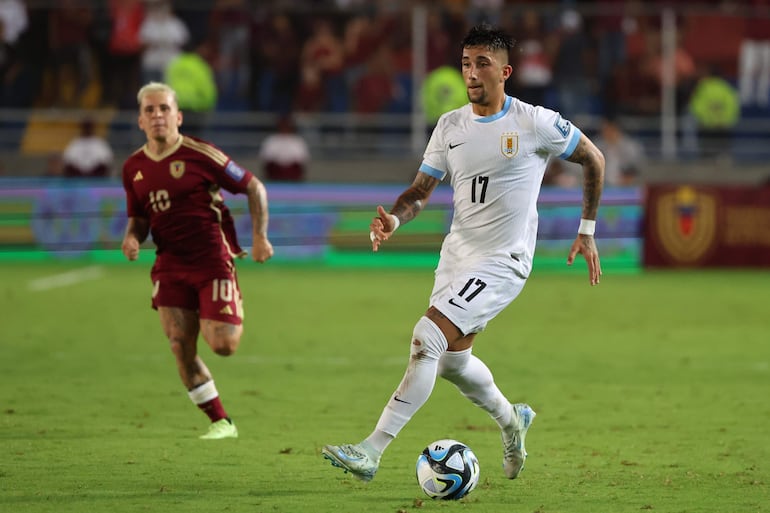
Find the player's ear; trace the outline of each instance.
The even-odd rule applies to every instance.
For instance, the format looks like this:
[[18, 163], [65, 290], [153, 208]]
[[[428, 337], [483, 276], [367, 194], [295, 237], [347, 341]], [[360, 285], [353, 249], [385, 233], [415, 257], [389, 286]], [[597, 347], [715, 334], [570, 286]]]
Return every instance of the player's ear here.
[[183, 122], [183, 114], [181, 110], [178, 111], [177, 120], [177, 127], [181, 127]]
[[503, 82], [505, 81], [511, 76], [513, 68], [510, 64], [504, 64], [502, 68], [502, 76]]

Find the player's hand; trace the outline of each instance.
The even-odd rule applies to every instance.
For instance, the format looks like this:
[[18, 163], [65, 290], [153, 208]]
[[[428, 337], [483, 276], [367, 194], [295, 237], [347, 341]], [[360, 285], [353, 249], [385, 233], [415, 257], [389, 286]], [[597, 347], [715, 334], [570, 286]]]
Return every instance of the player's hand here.
[[599, 284], [602, 273], [599, 255], [595, 240], [592, 235], [584, 235], [578, 234], [570, 249], [567, 261], [567, 265], [572, 265], [577, 254], [582, 254], [586, 261], [588, 268], [590, 285], [594, 285]]
[[274, 252], [273, 247], [269, 240], [265, 236], [261, 235], [255, 234], [253, 239], [252, 254], [252, 259], [257, 262], [264, 263], [273, 256]]
[[378, 216], [373, 219], [370, 225], [370, 238], [372, 245], [372, 251], [377, 252], [382, 241], [388, 240], [393, 233], [395, 225], [392, 214], [390, 214], [381, 206], [377, 206], [377, 212]]
[[139, 242], [135, 237], [131, 236], [126, 236], [123, 241], [121, 248], [124, 255], [129, 261], [133, 261], [137, 259], [140, 251], [140, 246]]

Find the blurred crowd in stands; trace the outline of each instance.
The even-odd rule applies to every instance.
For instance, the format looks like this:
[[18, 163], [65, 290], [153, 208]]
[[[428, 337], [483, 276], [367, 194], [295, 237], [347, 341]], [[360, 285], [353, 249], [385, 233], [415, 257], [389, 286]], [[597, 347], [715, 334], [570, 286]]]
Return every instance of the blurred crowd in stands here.
[[667, 80], [675, 86], [679, 106], [684, 109], [697, 81], [705, 76], [719, 76], [736, 85], [744, 104], [767, 109], [770, 93], [770, 0], [727, 0], [695, 3], [711, 7], [676, 11], [675, 77], [666, 77], [661, 49], [661, 9], [683, 3], [657, 0], [619, 0], [532, 2], [509, 0], [441, 0], [410, 2], [403, 0], [328, 0], [324, 1], [216, 0], [0, 0], [2, 94], [0, 104], [4, 108], [63, 107], [134, 109], [136, 88], [150, 79], [164, 79], [170, 65], [181, 56], [192, 54], [211, 70], [217, 93], [197, 108], [226, 111], [399, 113], [411, 111], [412, 49], [412, 7], [427, 6], [427, 72], [444, 65], [458, 66], [459, 42], [470, 25], [483, 20], [504, 26], [518, 41], [509, 93], [532, 103], [548, 105], [571, 117], [584, 113], [606, 115], [659, 114], [661, 83]]

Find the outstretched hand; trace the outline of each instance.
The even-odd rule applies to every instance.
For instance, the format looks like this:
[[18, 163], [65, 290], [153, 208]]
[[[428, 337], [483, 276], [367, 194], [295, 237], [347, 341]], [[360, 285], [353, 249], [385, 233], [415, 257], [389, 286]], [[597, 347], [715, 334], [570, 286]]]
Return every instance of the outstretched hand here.
[[393, 219], [393, 215], [388, 213], [382, 206], [377, 206], [377, 217], [374, 217], [370, 225], [370, 238], [372, 245], [372, 251], [377, 252], [382, 241], [388, 240], [394, 231], [395, 223]]
[[602, 273], [599, 255], [595, 240], [592, 235], [586, 235], [578, 234], [570, 249], [567, 260], [567, 265], [572, 265], [577, 254], [582, 254], [586, 261], [588, 268], [590, 285], [595, 285], [599, 284]]

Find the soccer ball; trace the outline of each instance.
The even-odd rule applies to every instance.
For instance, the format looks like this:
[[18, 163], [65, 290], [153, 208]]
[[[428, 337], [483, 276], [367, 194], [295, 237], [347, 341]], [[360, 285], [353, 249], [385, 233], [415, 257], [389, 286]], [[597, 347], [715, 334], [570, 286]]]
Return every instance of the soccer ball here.
[[450, 500], [462, 498], [472, 491], [478, 483], [480, 474], [479, 464], [476, 456], [470, 448], [457, 440], [444, 439], [433, 442], [425, 448], [417, 459], [416, 474], [418, 482], [425, 494], [434, 499], [443, 499]]

